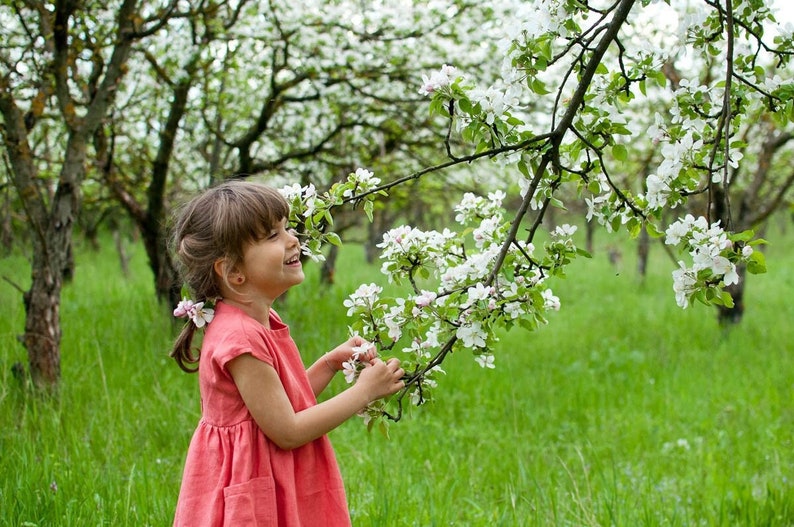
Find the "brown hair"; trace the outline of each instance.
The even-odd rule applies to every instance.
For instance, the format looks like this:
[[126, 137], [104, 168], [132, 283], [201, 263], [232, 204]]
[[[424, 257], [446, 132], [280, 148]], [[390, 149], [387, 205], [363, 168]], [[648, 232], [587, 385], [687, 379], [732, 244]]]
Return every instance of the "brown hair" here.
[[[226, 262], [225, 269], [230, 269], [242, 262], [245, 247], [263, 238], [281, 221], [289, 215], [289, 205], [278, 191], [265, 185], [241, 180], [228, 180], [197, 195], [177, 211], [171, 238], [171, 249], [176, 255], [180, 273], [195, 302], [216, 300], [220, 295], [220, 280], [227, 281], [227, 276], [218, 277], [214, 269], [215, 262], [222, 259]], [[199, 357], [191, 348], [196, 326], [189, 320], [175, 342], [171, 355], [185, 372], [196, 372]]]

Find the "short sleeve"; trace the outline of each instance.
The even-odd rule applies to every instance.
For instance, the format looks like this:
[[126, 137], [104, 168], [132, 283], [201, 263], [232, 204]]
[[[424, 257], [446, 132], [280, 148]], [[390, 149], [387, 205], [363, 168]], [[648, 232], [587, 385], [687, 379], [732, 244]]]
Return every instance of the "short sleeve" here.
[[239, 317], [225, 317], [219, 320], [216, 318], [212, 323], [221, 322], [218, 326], [212, 327], [213, 332], [205, 336], [209, 338], [217, 336], [217, 342], [210, 342], [213, 346], [212, 360], [224, 371], [227, 363], [240, 355], [247, 353], [275, 368], [275, 362], [274, 352], [268, 344], [267, 331], [261, 324], [247, 316]]

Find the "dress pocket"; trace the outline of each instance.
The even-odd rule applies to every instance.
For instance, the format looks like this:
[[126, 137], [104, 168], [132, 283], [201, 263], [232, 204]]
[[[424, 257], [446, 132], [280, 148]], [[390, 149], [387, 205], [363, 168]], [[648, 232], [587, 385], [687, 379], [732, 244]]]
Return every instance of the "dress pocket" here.
[[230, 486], [224, 489], [224, 518], [223, 525], [231, 527], [277, 527], [275, 484], [271, 475], [252, 479], [246, 482]]

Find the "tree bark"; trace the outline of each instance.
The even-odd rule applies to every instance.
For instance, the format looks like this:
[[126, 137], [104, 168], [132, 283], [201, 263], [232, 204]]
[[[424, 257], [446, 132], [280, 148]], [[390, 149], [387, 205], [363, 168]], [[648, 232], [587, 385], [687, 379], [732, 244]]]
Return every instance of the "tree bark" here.
[[640, 232], [637, 249], [637, 268], [639, 276], [643, 279], [645, 279], [647, 272], [647, 267], [650, 249], [650, 237], [646, 229], [644, 227]]
[[26, 315], [25, 324], [25, 332], [21, 340], [27, 351], [31, 379], [35, 387], [56, 392], [61, 374], [60, 357], [61, 330], [60, 323], [60, 295], [62, 284], [60, 271], [54, 271], [47, 263], [43, 256], [35, 256], [33, 266], [38, 271], [29, 290], [24, 293], [24, 302]]
[[[733, 301], [733, 307], [717, 305], [718, 321], [721, 325], [736, 324], [741, 322], [744, 312], [744, 307], [743, 296], [745, 285], [745, 278], [746, 274], [744, 266], [737, 266], [737, 272], [739, 275], [739, 282], [725, 287], [725, 291], [730, 294]], [[713, 200], [712, 205], [713, 217], [721, 222], [719, 224], [725, 228], [731, 228], [734, 222], [730, 215], [729, 200], [728, 194], [723, 185], [713, 185]]]

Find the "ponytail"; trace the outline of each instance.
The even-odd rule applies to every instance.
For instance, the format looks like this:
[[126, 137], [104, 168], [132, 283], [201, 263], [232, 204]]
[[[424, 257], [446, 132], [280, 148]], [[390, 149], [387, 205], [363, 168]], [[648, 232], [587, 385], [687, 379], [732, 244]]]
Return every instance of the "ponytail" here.
[[199, 354], [197, 349], [195, 355], [192, 346], [193, 338], [196, 330], [196, 326], [192, 321], [188, 320], [176, 340], [170, 356], [174, 358], [180, 368], [187, 373], [194, 373], [198, 371]]

